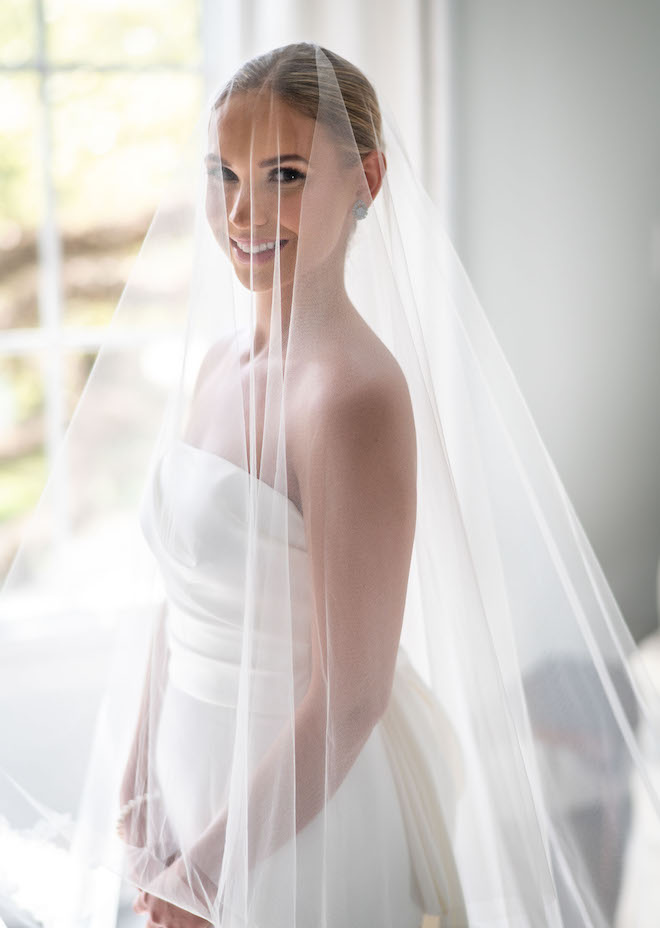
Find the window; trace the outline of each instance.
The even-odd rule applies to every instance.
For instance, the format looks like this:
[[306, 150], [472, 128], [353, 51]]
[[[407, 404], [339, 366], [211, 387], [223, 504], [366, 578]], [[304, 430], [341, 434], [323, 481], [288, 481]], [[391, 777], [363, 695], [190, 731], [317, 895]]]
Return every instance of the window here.
[[202, 81], [201, 0], [7, 0], [0, 7], [0, 370], [0, 577], [4, 576], [16, 550], [25, 516], [32, 510], [98, 350], [102, 329], [109, 321], [182, 143], [195, 124], [204, 90]]

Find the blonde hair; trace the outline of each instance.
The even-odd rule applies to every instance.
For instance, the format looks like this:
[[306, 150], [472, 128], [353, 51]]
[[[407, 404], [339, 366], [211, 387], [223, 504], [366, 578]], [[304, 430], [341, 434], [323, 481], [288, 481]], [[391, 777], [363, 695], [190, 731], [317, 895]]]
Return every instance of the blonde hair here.
[[[375, 90], [361, 70], [339, 55], [313, 43], [301, 42], [279, 47], [247, 61], [226, 84], [215, 101], [214, 108], [220, 106], [231, 93], [257, 91], [268, 88], [294, 109], [329, 126], [339, 138], [356, 147], [361, 157], [371, 150], [383, 150], [381, 113]], [[317, 58], [317, 50], [323, 53], [331, 64], [335, 75], [330, 75]], [[352, 131], [352, 139], [345, 139], [347, 117]], [[339, 93], [333, 91], [334, 81], [335, 77]]]

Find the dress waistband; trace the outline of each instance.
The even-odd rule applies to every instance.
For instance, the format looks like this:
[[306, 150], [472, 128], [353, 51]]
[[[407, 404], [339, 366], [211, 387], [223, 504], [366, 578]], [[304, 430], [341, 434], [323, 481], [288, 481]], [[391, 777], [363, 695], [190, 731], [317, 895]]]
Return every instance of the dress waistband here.
[[[308, 641], [286, 641], [281, 637], [261, 632], [254, 636], [252, 648], [252, 666], [242, 666], [243, 640], [243, 627], [217, 618], [205, 618], [183, 610], [170, 601], [168, 605], [167, 634], [169, 649], [169, 680], [173, 686], [200, 700], [229, 708], [237, 708], [241, 687], [246, 689], [247, 711], [262, 716], [288, 718], [291, 713], [291, 698], [298, 704], [306, 691], [310, 674], [311, 646]], [[293, 660], [294, 694], [291, 693], [291, 664]]]

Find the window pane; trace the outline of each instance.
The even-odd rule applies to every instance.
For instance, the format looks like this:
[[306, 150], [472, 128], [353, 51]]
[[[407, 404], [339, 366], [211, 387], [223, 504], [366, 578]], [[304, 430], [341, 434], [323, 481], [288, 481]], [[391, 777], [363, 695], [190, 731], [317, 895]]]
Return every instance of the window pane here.
[[5, 357], [0, 360], [0, 576], [4, 576], [17, 547], [23, 522], [36, 503], [46, 479], [46, 469], [44, 451], [44, 408], [43, 381], [38, 359]]
[[53, 63], [76, 62], [129, 65], [171, 62], [193, 65], [198, 59], [199, 0], [97, 0], [91, 5], [88, 0], [45, 0], [49, 57]]
[[0, 197], [0, 328], [33, 326], [38, 323], [36, 244], [41, 188], [37, 146], [39, 118], [38, 90], [37, 77], [32, 74], [5, 75], [0, 76]]
[[63, 428], [68, 426], [92, 367], [97, 354], [96, 350], [82, 353], [74, 352], [67, 352], [64, 357], [64, 418]]
[[7, 65], [23, 63], [33, 58], [35, 45], [34, 38], [35, 17], [36, 13], [34, 0], [3, 0], [0, 4], [0, 63]]
[[58, 218], [63, 247], [63, 317], [65, 324], [103, 325], [109, 320], [150, 221], [179, 157], [180, 147], [194, 127], [200, 111], [202, 83], [198, 74], [167, 73], [141, 74], [61, 74], [50, 77], [53, 122], [54, 174]]

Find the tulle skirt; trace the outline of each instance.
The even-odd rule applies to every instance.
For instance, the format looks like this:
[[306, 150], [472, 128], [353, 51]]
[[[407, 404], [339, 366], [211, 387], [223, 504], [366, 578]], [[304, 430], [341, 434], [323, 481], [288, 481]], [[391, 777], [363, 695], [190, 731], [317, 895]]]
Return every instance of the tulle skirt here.
[[[299, 928], [318, 928], [325, 906], [328, 928], [419, 928], [424, 915], [415, 878], [402, 814], [380, 727], [377, 723], [341, 785], [328, 802], [326, 821], [319, 815], [297, 834], [296, 858], [297, 876], [296, 923]], [[235, 709], [204, 702], [177, 687], [169, 680], [164, 696], [159, 725], [156, 762], [160, 788], [179, 846], [190, 846], [225, 806], [233, 747]], [[291, 928], [291, 902], [281, 897], [289, 882], [277, 874], [291, 865], [290, 847], [285, 854], [280, 848], [268, 858], [268, 867], [260, 866], [249, 926], [237, 917], [236, 928]], [[272, 719], [264, 719], [264, 749], [276, 734]], [[323, 892], [322, 877], [327, 884]]]

